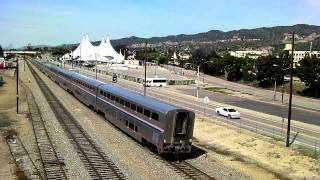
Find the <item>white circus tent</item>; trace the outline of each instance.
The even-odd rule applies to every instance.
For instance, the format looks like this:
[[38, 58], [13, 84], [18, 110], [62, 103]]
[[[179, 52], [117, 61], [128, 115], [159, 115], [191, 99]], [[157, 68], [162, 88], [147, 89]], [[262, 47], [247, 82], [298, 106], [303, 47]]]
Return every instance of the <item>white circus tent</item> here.
[[94, 46], [90, 43], [88, 35], [84, 35], [79, 45], [75, 50], [70, 53], [65, 54], [62, 58], [66, 60], [71, 59], [71, 57], [79, 61], [98, 61], [108, 63], [122, 63], [125, 59], [121, 52], [119, 53], [115, 51], [110, 42], [110, 40], [108, 36], [106, 41], [104, 37], [103, 37], [99, 46]]
[[95, 60], [95, 47], [91, 44], [89, 40], [89, 36], [88, 35], [84, 35], [81, 42], [79, 45], [71, 54], [74, 60], [75, 59], [76, 59], [80, 61], [84, 61]]
[[110, 42], [110, 40], [108, 36], [107, 37], [106, 41], [104, 37], [103, 37], [99, 46], [95, 47], [96, 48], [97, 58], [98, 59], [101, 61], [106, 62], [117, 63], [121, 63], [123, 62], [125, 58], [124, 57], [121, 53], [116, 52], [114, 48], [112, 46]]

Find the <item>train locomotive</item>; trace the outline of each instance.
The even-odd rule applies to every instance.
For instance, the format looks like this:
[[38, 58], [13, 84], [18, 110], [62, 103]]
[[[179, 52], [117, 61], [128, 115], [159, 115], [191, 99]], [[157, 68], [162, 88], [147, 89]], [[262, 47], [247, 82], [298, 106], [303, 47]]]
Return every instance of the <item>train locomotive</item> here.
[[144, 96], [126, 89], [122, 88], [90, 78], [81, 74], [64, 69], [52, 64], [44, 63], [37, 61], [32, 61], [35, 66], [64, 89], [90, 108], [101, 114], [109, 121], [131, 137], [140, 142], [156, 149], [159, 154], [188, 154], [191, 152], [194, 123], [195, 116], [194, 112], [165, 103], [150, 97]]

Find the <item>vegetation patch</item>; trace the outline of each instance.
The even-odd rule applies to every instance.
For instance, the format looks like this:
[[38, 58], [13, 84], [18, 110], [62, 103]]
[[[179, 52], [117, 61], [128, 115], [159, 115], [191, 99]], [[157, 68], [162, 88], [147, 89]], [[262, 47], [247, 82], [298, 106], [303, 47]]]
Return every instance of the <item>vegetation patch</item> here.
[[237, 92], [237, 91], [225, 88], [219, 87], [209, 87], [204, 89], [206, 90], [219, 93], [228, 94], [229, 95], [234, 93], [231, 92]]
[[0, 114], [0, 128], [7, 127], [9, 127], [11, 124], [10, 119], [7, 115], [3, 114]]
[[319, 152], [320, 150], [318, 149], [312, 148], [305, 146], [301, 145], [297, 145], [295, 148], [298, 152], [301, 155], [305, 156], [310, 157], [317, 160], [318, 159], [320, 159], [320, 152]]
[[17, 180], [28, 180], [27, 176], [25, 175], [24, 171], [23, 171], [19, 168], [17, 166], [16, 172], [15, 170], [15, 174], [17, 178]]

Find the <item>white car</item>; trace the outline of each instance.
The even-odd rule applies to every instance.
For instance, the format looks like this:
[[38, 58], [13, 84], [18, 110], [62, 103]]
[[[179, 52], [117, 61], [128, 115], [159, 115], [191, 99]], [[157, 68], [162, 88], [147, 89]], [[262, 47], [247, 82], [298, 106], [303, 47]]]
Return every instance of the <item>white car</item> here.
[[221, 115], [227, 117], [231, 119], [232, 118], [240, 118], [240, 113], [233, 108], [229, 107], [218, 107], [220, 108], [216, 108], [216, 110], [215, 110], [217, 115]]

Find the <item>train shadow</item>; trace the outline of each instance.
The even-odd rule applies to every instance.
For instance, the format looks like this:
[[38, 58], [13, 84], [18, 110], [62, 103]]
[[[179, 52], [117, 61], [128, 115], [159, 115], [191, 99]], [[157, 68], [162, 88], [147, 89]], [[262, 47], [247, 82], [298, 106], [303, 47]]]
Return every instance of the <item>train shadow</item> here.
[[182, 161], [190, 159], [194, 159], [199, 157], [207, 153], [207, 151], [204, 151], [206, 150], [200, 148], [200, 147], [192, 145], [191, 153], [187, 154], [162, 154], [161, 157], [166, 160], [169, 161]]

